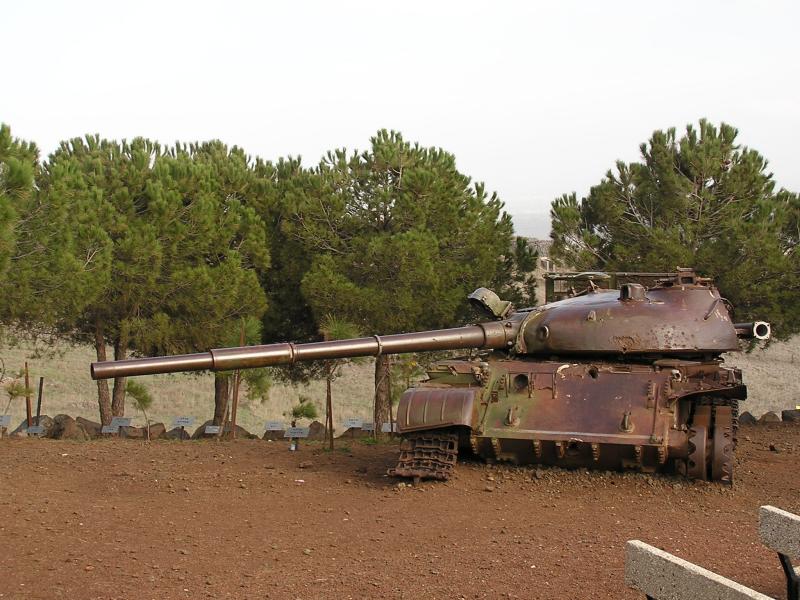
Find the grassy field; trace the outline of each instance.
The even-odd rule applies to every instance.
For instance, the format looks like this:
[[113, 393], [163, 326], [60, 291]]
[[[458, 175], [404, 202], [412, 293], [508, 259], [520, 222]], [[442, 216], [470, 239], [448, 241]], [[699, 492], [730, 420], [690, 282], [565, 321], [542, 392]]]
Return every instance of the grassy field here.
[[[40, 375], [45, 378], [43, 413], [53, 416], [62, 413], [98, 420], [96, 383], [89, 378], [89, 363], [95, 359], [93, 349], [86, 347], [62, 346], [55, 357], [36, 358], [31, 346], [0, 347], [7, 374], [15, 374], [28, 360], [31, 377], [31, 386], [35, 391]], [[726, 357], [727, 364], [742, 368], [750, 397], [741, 408], [759, 416], [768, 410], [777, 411], [795, 407], [800, 401], [800, 378], [796, 375], [800, 358], [800, 336], [789, 341], [772, 343], [766, 350], [756, 350], [750, 354], [734, 353]], [[140, 378], [156, 397], [150, 420], [169, 425], [176, 415], [193, 415], [198, 425], [213, 415], [213, 378], [211, 374], [188, 375], [163, 375]], [[306, 386], [276, 385], [271, 389], [268, 401], [250, 400], [245, 392], [241, 395], [238, 422], [251, 432], [262, 433], [265, 420], [285, 420], [285, 414], [298, 402], [300, 395], [309, 397], [316, 405], [322, 420], [325, 394], [324, 382], [318, 381]], [[363, 364], [346, 366], [341, 377], [335, 381], [333, 391], [335, 426], [341, 432], [344, 419], [352, 417], [370, 419], [373, 393], [373, 363], [366, 360]], [[15, 427], [25, 416], [25, 399], [16, 399], [8, 409]], [[126, 415], [134, 418], [134, 424], [144, 424], [143, 417], [129, 408]], [[5, 412], [7, 397], [3, 393], [0, 414]]]
[[795, 336], [784, 342], [773, 342], [764, 350], [757, 349], [750, 353], [732, 353], [726, 356], [726, 364], [742, 368], [744, 382], [748, 388], [748, 398], [741, 406], [741, 411], [748, 411], [757, 417], [768, 411], [776, 411], [780, 416], [780, 410], [793, 409], [800, 403], [800, 378], [797, 371], [800, 366], [800, 336]]
[[[52, 416], [62, 413], [99, 420], [96, 383], [89, 377], [89, 363], [96, 359], [92, 347], [66, 346], [58, 347], [58, 355], [46, 358], [35, 357], [31, 346], [23, 345], [19, 347], [1, 347], [0, 354], [5, 364], [7, 375], [13, 375], [28, 361], [32, 387], [35, 391], [40, 376], [45, 378], [42, 413]], [[207, 373], [200, 375], [192, 374], [160, 375], [137, 378], [152, 392], [155, 399], [152, 411], [147, 411], [152, 422], [164, 422], [168, 427], [176, 415], [192, 415], [198, 425], [213, 415], [213, 376]], [[268, 401], [249, 400], [245, 389], [241, 392], [237, 422], [253, 433], [263, 433], [265, 420], [285, 420], [284, 416], [298, 401], [301, 395], [309, 398], [317, 405], [320, 420], [324, 421], [325, 381], [316, 381], [307, 386], [296, 386], [276, 384], [271, 388]], [[350, 416], [365, 419], [371, 418], [373, 392], [374, 362], [366, 361], [362, 364], [345, 366], [341, 377], [334, 382], [333, 389], [335, 428], [341, 431], [343, 421]], [[15, 427], [25, 416], [25, 399], [14, 400], [8, 411]], [[134, 417], [134, 424], [144, 424], [144, 418], [127, 407], [126, 416]], [[0, 414], [4, 413], [8, 398], [3, 392]], [[35, 392], [33, 402], [35, 411]]]

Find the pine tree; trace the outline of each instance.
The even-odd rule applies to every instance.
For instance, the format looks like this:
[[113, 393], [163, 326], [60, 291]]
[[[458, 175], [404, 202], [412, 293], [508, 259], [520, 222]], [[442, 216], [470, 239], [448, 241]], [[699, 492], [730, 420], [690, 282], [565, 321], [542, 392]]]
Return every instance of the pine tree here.
[[12, 137], [10, 129], [6, 124], [0, 124], [0, 278], [5, 278], [10, 263], [16, 251], [17, 229], [20, 218], [30, 211], [34, 190], [34, 177], [38, 167], [38, 152], [35, 145]]
[[[454, 156], [440, 149], [425, 148], [405, 142], [399, 133], [381, 131], [372, 139], [370, 151], [351, 153], [341, 150], [329, 153], [316, 170], [318, 186], [298, 191], [296, 210], [285, 230], [303, 242], [312, 262], [302, 281], [302, 293], [318, 319], [330, 312], [356, 325], [360, 330], [388, 333], [445, 327], [459, 323], [467, 314], [465, 296], [475, 288], [494, 280], [511, 245], [512, 225], [496, 195], [488, 196], [482, 184], [474, 184], [456, 169]], [[377, 357], [375, 370], [376, 390], [375, 424], [377, 431], [389, 419], [389, 363], [387, 357]]]
[[[142, 139], [121, 143], [90, 137], [63, 142], [45, 166], [42, 188], [49, 208], [79, 211], [80, 216], [70, 221], [95, 223], [104, 236], [95, 254], [108, 258], [94, 265], [96, 280], [102, 283], [98, 293], [76, 316], [66, 315], [60, 326], [78, 340], [93, 339], [99, 361], [108, 359], [107, 345], [112, 344], [115, 361], [125, 358], [131, 351], [146, 354], [199, 351], [212, 347], [228, 332], [231, 322], [247, 316], [260, 317], [264, 309], [264, 296], [254, 266], [267, 264], [265, 229], [260, 219], [235, 196], [222, 196], [213, 166], [196, 159], [182, 146], [165, 152], [158, 144]], [[106, 381], [98, 381], [99, 406], [103, 423], [124, 412], [126, 381], [118, 378], [110, 395]]]
[[716, 280], [724, 296], [735, 305], [737, 320], [766, 319], [772, 321], [776, 335], [783, 337], [800, 330], [800, 305], [794, 300], [800, 287], [800, 259], [798, 253], [800, 210], [798, 195], [784, 190], [776, 191], [772, 173], [767, 171], [767, 162], [757, 151], [736, 144], [737, 130], [724, 123], [718, 128], [701, 119], [698, 129], [690, 125], [680, 139], [674, 129], [654, 132], [648, 143], [641, 145], [642, 161], [628, 164], [621, 161], [580, 202], [574, 193], [556, 199], [551, 207], [554, 255], [579, 269], [600, 269], [630, 271], [671, 271], [680, 266], [691, 266]]

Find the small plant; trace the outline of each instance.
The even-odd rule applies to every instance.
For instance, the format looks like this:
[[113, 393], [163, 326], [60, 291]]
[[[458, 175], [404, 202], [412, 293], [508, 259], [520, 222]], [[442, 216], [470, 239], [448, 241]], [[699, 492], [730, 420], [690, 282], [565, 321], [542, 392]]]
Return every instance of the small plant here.
[[292, 408], [291, 414], [294, 426], [297, 420], [306, 419], [312, 420], [318, 417], [318, 413], [315, 405], [306, 398], [301, 397], [299, 403]]
[[16, 399], [33, 393], [31, 389], [25, 386], [24, 379], [24, 372], [21, 371], [15, 375], [15, 377], [3, 383], [3, 386], [8, 396], [8, 401], [4, 413], [8, 413], [8, 410], [12, 402]]
[[132, 397], [134, 408], [142, 412], [146, 423], [146, 431], [147, 441], [150, 442], [150, 422], [146, 411], [152, 406], [153, 398], [148, 389], [142, 384], [137, 381], [128, 379], [126, 387], [126, 393]]

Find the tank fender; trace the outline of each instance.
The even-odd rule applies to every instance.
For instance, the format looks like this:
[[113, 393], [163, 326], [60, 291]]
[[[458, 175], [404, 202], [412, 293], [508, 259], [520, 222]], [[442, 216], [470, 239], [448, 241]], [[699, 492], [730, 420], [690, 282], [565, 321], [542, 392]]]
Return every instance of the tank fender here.
[[461, 425], [471, 427], [482, 390], [478, 387], [471, 388], [445, 387], [417, 387], [406, 390], [400, 400], [397, 411], [397, 427], [399, 433]]

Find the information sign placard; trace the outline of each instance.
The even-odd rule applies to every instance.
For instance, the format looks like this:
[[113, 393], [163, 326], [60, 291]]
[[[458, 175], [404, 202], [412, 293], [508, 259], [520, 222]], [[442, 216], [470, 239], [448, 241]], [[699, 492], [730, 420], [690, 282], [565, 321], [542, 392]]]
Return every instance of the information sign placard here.
[[358, 418], [349, 418], [344, 421], [344, 428], [362, 428], [362, 419]]
[[290, 427], [285, 430], [284, 434], [284, 438], [304, 438], [308, 437], [309, 433], [309, 428], [297, 427]]

